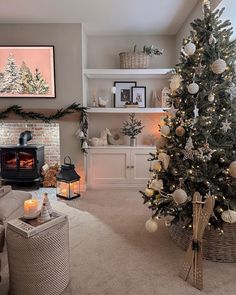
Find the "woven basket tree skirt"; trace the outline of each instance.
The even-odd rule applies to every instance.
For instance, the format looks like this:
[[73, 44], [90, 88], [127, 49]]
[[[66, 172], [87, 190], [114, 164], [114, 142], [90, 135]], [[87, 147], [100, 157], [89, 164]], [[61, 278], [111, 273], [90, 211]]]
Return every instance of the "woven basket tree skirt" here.
[[[217, 262], [228, 262], [232, 263], [236, 262], [236, 223], [232, 224], [225, 223], [223, 227], [224, 233], [220, 234], [218, 230], [214, 229], [206, 229], [203, 238], [203, 256], [205, 259]], [[192, 237], [192, 230], [183, 228], [183, 224], [180, 222], [173, 224], [168, 228], [172, 239], [175, 241], [178, 246], [184, 250], [187, 250], [189, 244]]]
[[27, 238], [19, 234], [8, 227], [6, 239], [7, 241], [9, 267], [10, 285], [10, 295], [17, 295], [27, 294], [34, 295], [56, 295], [61, 293], [69, 283], [69, 236], [68, 219], [34, 236]]

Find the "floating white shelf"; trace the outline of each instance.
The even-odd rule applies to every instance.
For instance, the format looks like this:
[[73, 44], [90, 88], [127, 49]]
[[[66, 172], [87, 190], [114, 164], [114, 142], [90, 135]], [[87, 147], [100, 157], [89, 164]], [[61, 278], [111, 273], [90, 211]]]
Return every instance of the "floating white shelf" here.
[[152, 149], [156, 149], [156, 147], [155, 146], [145, 145], [138, 145], [134, 146], [124, 145], [107, 145], [105, 146], [89, 146], [89, 149], [150, 149], [148, 150]]
[[120, 78], [136, 78], [140, 77], [141, 79], [146, 78], [169, 78], [173, 69], [169, 68], [168, 69], [164, 68], [165, 69], [84, 69], [84, 74], [89, 78], [99, 78], [103, 79], [105, 78], [109, 79]]
[[167, 108], [102, 108], [96, 107], [98, 108], [90, 108], [86, 111], [89, 113], [163, 113], [169, 109]]

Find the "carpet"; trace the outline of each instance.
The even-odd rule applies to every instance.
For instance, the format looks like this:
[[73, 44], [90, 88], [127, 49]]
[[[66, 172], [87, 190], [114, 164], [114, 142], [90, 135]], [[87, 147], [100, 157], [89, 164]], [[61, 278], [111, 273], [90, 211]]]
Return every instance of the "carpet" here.
[[[68, 214], [70, 226], [71, 279], [70, 283], [62, 295], [180, 295], [195, 295], [199, 294], [230, 295], [236, 294], [235, 271], [235, 264], [223, 264], [204, 261], [204, 290], [200, 292], [177, 276], [184, 254], [172, 241], [165, 226], [161, 223], [157, 232], [153, 234], [147, 233], [143, 224], [150, 216], [149, 210], [143, 206], [141, 198], [136, 191], [126, 190], [118, 191], [98, 190], [85, 192], [80, 199], [65, 202], [51, 201], [54, 209]], [[3, 273], [3, 282], [0, 286], [0, 295], [7, 295], [7, 270], [5, 266]]]

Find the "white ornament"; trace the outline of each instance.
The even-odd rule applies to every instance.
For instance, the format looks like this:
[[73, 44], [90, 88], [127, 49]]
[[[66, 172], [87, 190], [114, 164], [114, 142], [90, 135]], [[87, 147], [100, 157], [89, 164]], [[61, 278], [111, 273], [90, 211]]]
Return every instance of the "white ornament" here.
[[82, 145], [82, 149], [87, 149], [88, 148], [88, 144], [85, 140]]
[[196, 50], [196, 47], [194, 43], [190, 42], [188, 43], [184, 46], [184, 50], [186, 53], [186, 54], [190, 56], [194, 54]]
[[234, 161], [230, 164], [229, 169], [229, 171], [230, 175], [234, 178], [236, 178], [236, 161]]
[[215, 44], [217, 40], [216, 39], [213, 34], [211, 34], [209, 40], [209, 44], [212, 45], [210, 44]]
[[167, 170], [170, 162], [170, 156], [163, 152], [162, 152], [158, 154], [158, 159], [161, 163], [162, 162], [164, 169]]
[[197, 83], [193, 82], [194, 83], [189, 84], [187, 87], [189, 93], [192, 94], [196, 94], [199, 90], [199, 85]]
[[227, 210], [223, 212], [222, 211], [221, 217], [224, 222], [231, 223], [235, 223], [236, 221], [236, 212], [232, 210], [229, 209]]
[[173, 196], [174, 201], [178, 204], [182, 204], [186, 202], [187, 200], [187, 193], [182, 189], [178, 189], [174, 191]]
[[81, 129], [78, 135], [80, 138], [84, 138], [85, 136], [83, 131]]
[[163, 125], [160, 130], [161, 134], [164, 136], [168, 136], [170, 134], [170, 130], [169, 126], [165, 125]]
[[151, 233], [156, 232], [158, 228], [158, 224], [157, 221], [151, 218], [150, 219], [146, 221], [145, 226], [146, 230]]
[[229, 123], [227, 118], [224, 123], [223, 121], [222, 123], [222, 127], [221, 128], [226, 134], [227, 132], [227, 131], [231, 129], [231, 125], [230, 127], [231, 123], [230, 121]]
[[213, 102], [215, 98], [215, 95], [212, 93], [210, 93], [208, 97], [208, 101], [211, 102]]
[[180, 86], [183, 79], [182, 79], [181, 75], [177, 74], [175, 74], [175, 76], [174, 74], [170, 80], [170, 88], [172, 92], [173, 90], [173, 92], [177, 90]]
[[148, 197], [150, 197], [154, 195], [154, 190], [151, 188], [146, 188], [145, 191], [145, 195]]
[[150, 188], [154, 189], [156, 191], [160, 192], [163, 188], [163, 181], [160, 179], [156, 179], [152, 180], [152, 181], [150, 185]]
[[198, 110], [197, 106], [196, 104], [193, 111], [194, 113], [194, 118], [197, 118], [199, 115], [199, 108]]
[[195, 153], [196, 155], [196, 151], [192, 149], [194, 148], [193, 143], [191, 136], [190, 136], [187, 141], [185, 147], [185, 148], [186, 149], [182, 150], [183, 156], [184, 154], [183, 161], [186, 160], [193, 160], [194, 158]]
[[218, 58], [220, 59], [218, 59], [215, 61], [213, 63], [211, 67], [212, 71], [216, 74], [221, 74], [226, 70], [227, 66], [226, 62], [222, 59]]

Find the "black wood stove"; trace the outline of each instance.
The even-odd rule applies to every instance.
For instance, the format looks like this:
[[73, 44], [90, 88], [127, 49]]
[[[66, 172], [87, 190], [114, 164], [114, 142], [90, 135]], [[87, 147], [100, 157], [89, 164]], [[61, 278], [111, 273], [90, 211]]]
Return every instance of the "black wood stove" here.
[[30, 131], [26, 131], [20, 134], [19, 145], [8, 145], [0, 146], [1, 162], [1, 177], [4, 181], [15, 182], [39, 182], [41, 179], [41, 169], [44, 164], [44, 147], [36, 145], [29, 145], [27, 144], [30, 139], [32, 139], [32, 135]]

